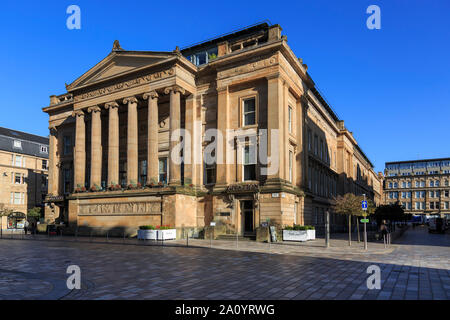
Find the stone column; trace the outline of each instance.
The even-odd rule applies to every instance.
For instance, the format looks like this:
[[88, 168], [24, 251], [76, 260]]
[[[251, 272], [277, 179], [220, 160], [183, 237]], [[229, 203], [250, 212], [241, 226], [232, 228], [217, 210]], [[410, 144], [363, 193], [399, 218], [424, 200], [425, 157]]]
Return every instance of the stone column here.
[[58, 150], [58, 145], [57, 130], [56, 126], [49, 126], [50, 133], [49, 142], [49, 153], [48, 176], [48, 194], [55, 195], [59, 195], [59, 177], [57, 163], [59, 162], [58, 157], [57, 148]]
[[119, 184], [119, 127], [118, 104], [115, 102], [110, 102], [105, 104], [105, 109], [109, 110], [108, 147], [108, 169], [107, 186]]
[[92, 106], [88, 108], [88, 112], [91, 113], [91, 155], [90, 164], [91, 168], [90, 173], [90, 187], [101, 187], [102, 158], [101, 132], [101, 111], [100, 107], [96, 106]]
[[85, 168], [86, 162], [85, 139], [85, 129], [84, 114], [83, 110], [73, 111], [72, 116], [76, 117], [76, 132], [75, 137], [74, 160], [74, 187], [85, 187]]
[[137, 107], [137, 99], [134, 97], [128, 97], [123, 100], [123, 104], [128, 104], [127, 139], [127, 184], [138, 184], [138, 130]]
[[158, 115], [158, 95], [156, 91], [151, 91], [143, 95], [144, 100], [148, 100], [148, 128], [147, 151], [147, 184], [152, 183], [157, 183], [158, 181], [159, 168], [158, 147], [158, 128], [159, 124]]
[[169, 185], [181, 185], [181, 156], [178, 154], [173, 154], [174, 148], [179, 144], [180, 139], [176, 139], [177, 135], [179, 138], [179, 132], [178, 134], [174, 131], [179, 131], [181, 124], [181, 100], [180, 93], [184, 95], [185, 90], [180, 87], [176, 85], [165, 89], [165, 94], [170, 94], [170, 117], [169, 148]]

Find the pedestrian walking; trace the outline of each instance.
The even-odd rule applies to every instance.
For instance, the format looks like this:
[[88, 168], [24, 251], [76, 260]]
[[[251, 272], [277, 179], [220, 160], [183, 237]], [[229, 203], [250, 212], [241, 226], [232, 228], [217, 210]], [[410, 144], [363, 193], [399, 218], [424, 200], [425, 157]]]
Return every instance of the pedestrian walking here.
[[388, 233], [388, 228], [386, 224], [386, 222], [384, 219], [381, 224], [380, 229], [383, 239], [384, 245], [386, 248], [386, 242], [387, 238], [386, 240]]
[[24, 228], [24, 232], [26, 236], [28, 230], [29, 224], [30, 223], [26, 220], [25, 219]]

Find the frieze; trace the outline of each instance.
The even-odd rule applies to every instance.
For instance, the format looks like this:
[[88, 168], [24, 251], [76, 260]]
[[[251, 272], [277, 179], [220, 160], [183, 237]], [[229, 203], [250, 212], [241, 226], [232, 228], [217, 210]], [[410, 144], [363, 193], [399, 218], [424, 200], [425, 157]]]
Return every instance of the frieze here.
[[143, 202], [131, 202], [111, 203], [79, 204], [78, 214], [81, 215], [140, 215], [161, 214], [161, 205], [160, 201], [154, 201], [152, 202], [147, 201]]
[[93, 98], [109, 94], [118, 91], [126, 89], [131, 88], [157, 80], [169, 77], [175, 74], [174, 68], [166, 70], [147, 75], [130, 80], [112, 85], [104, 88], [102, 88], [81, 94], [74, 97], [74, 101], [77, 102], [87, 99]]
[[231, 69], [225, 70], [221, 72], [219, 72], [218, 77], [219, 79], [222, 78], [239, 74], [246, 73], [272, 66], [277, 64], [278, 60], [277, 56], [272, 56], [272, 57], [265, 59], [257, 61], [252, 62], [245, 65], [235, 67]]

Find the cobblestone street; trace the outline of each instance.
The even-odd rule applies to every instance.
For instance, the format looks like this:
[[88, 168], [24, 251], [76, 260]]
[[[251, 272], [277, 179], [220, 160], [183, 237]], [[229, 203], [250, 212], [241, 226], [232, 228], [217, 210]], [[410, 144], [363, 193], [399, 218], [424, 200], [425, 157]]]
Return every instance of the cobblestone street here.
[[[323, 240], [318, 240], [312, 245], [272, 245], [250, 242], [240, 243], [238, 249], [232, 241], [214, 242], [211, 249], [209, 241], [190, 243], [197, 247], [132, 245], [116, 243], [92, 243], [51, 240], [46, 241], [0, 239], [0, 299], [450, 299], [450, 234], [428, 234], [426, 226], [409, 230], [389, 248], [385, 249], [382, 244], [369, 243], [369, 252], [363, 252], [360, 244], [354, 242], [351, 249], [336, 240], [330, 249], [323, 248]], [[66, 286], [66, 267], [76, 264], [81, 267], [82, 289], [69, 291]], [[366, 285], [368, 265], [377, 264], [381, 269], [382, 286], [380, 290], [368, 290]]]

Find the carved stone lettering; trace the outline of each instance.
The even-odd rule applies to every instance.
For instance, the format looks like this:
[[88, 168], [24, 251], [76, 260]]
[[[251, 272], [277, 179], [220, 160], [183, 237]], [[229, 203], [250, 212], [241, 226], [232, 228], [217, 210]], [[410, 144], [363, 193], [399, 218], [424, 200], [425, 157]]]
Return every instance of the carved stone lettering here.
[[86, 204], [80, 204], [78, 212], [79, 215], [140, 215], [161, 214], [160, 200], [155, 201], [128, 202], [118, 203], [113, 203], [107, 204], [103, 203], [99, 204], [94, 204], [90, 203]]

